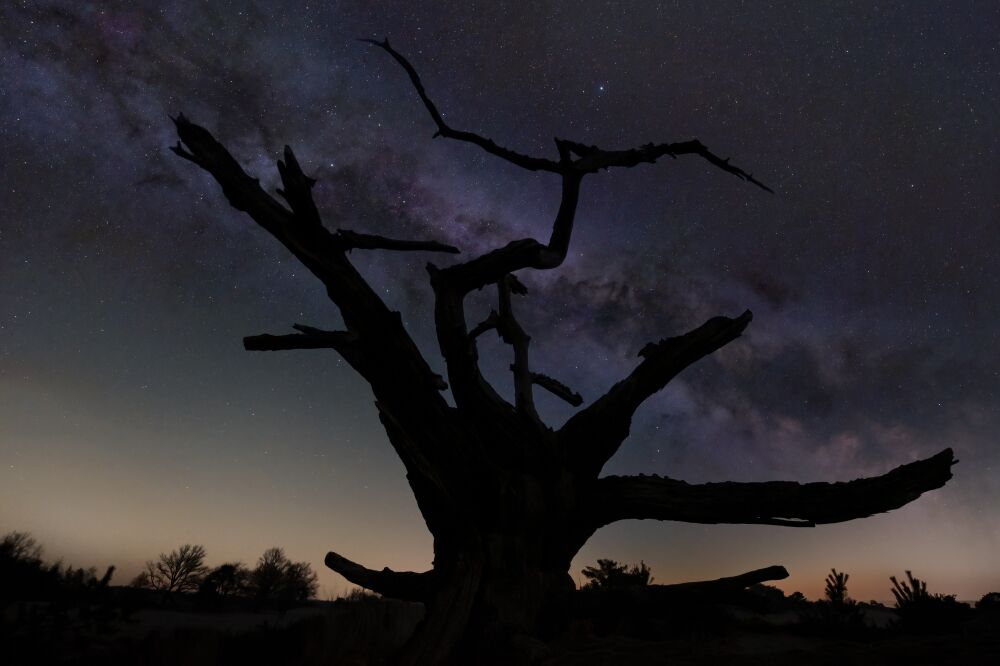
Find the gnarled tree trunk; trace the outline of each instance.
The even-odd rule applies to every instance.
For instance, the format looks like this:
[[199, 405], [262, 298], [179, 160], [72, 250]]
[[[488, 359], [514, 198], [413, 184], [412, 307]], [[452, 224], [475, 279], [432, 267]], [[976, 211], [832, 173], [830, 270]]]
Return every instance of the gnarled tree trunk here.
[[[426, 573], [371, 570], [330, 552], [326, 565], [356, 584], [388, 596], [425, 602], [427, 616], [401, 657], [402, 663], [423, 664], [493, 660], [511, 664], [510, 636], [539, 634], [553, 628], [575, 591], [568, 573], [572, 558], [598, 528], [621, 519], [640, 518], [707, 523], [746, 523], [804, 527], [853, 519], [896, 508], [947, 482], [954, 459], [950, 449], [876, 477], [843, 483], [688, 483], [664, 477], [598, 477], [602, 468], [627, 437], [635, 409], [689, 365], [739, 337], [752, 318], [749, 311], [735, 318], [715, 317], [690, 332], [644, 346], [636, 369], [554, 432], [540, 420], [532, 393], [536, 385], [578, 407], [583, 398], [559, 381], [530, 369], [529, 338], [514, 316], [513, 297], [527, 292], [514, 273], [528, 269], [554, 269], [564, 261], [568, 248], [583, 176], [613, 167], [630, 167], [666, 156], [695, 155], [730, 174], [770, 192], [751, 175], [715, 155], [697, 140], [612, 151], [556, 139], [557, 160], [522, 155], [473, 133], [453, 129], [444, 122], [410, 63], [386, 42], [371, 42], [389, 53], [406, 71], [441, 136], [469, 143], [519, 167], [559, 175], [562, 195], [548, 244], [528, 237], [448, 267], [427, 266], [435, 296], [434, 321], [449, 383], [433, 372], [404, 328], [398, 313], [390, 311], [347, 259], [353, 249], [458, 253], [458, 248], [432, 240], [399, 240], [341, 230], [331, 233], [323, 225], [311, 195], [313, 180], [305, 176], [288, 146], [279, 165], [285, 206], [266, 192], [206, 130], [179, 116], [175, 121], [180, 141], [172, 150], [211, 173], [230, 202], [274, 236], [319, 279], [342, 314], [347, 330], [331, 332], [296, 324], [294, 334], [245, 337], [247, 350], [334, 349], [370, 384], [387, 437], [406, 468], [408, 481], [434, 540], [434, 567]], [[493, 329], [513, 349], [514, 401], [508, 402], [485, 380], [478, 366], [477, 337]], [[497, 307], [485, 321], [470, 328], [463, 308], [467, 293], [491, 285], [497, 288]], [[707, 584], [713, 589], [780, 576], [784, 569], [774, 568]], [[450, 385], [455, 408], [440, 395]]]

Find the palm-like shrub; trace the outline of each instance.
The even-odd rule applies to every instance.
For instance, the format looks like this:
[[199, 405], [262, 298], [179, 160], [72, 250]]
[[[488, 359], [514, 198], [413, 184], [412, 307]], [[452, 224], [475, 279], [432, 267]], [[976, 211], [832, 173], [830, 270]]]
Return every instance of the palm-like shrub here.
[[896, 600], [896, 607], [900, 610], [918, 605], [926, 602], [930, 597], [927, 591], [925, 582], [913, 576], [911, 571], [907, 570], [906, 574], [908, 581], [899, 582], [895, 576], [890, 577], [893, 587], [891, 590]]
[[894, 575], [889, 578], [893, 585], [891, 590], [896, 600], [896, 608], [906, 628], [918, 631], [953, 631], [973, 610], [966, 604], [956, 601], [955, 595], [929, 594], [926, 583], [915, 577], [911, 571], [906, 571], [907, 580], [899, 582]]
[[843, 572], [837, 572], [834, 567], [826, 579], [825, 595], [828, 601], [834, 605], [854, 605], [854, 600], [850, 599], [847, 594], [847, 581], [850, 575]]

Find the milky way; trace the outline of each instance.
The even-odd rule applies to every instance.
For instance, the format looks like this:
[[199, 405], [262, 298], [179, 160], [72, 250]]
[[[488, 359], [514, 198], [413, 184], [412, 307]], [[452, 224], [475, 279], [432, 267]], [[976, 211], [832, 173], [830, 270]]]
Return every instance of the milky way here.
[[[187, 541], [205, 543], [211, 560], [252, 559], [273, 543], [318, 567], [330, 547], [370, 566], [418, 570], [430, 564], [430, 540], [375, 415], [370, 390], [343, 363], [321, 352], [249, 354], [240, 347], [243, 335], [286, 332], [293, 322], [334, 328], [339, 317], [319, 286], [287, 253], [228, 204], [211, 178], [166, 150], [176, 141], [170, 117], [180, 112], [214, 132], [264, 185], [276, 186], [275, 161], [287, 142], [317, 182], [316, 199], [328, 226], [451, 242], [468, 255], [526, 236], [547, 238], [559, 195], [557, 177], [520, 170], [466, 144], [431, 138], [434, 126], [397, 64], [355, 38], [387, 36], [413, 62], [448, 122], [534, 156], [555, 157], [554, 136], [610, 148], [697, 138], [775, 189], [772, 196], [691, 156], [588, 177], [568, 259], [558, 271], [523, 273], [530, 294], [515, 304], [533, 339], [533, 365], [594, 399], [629, 371], [644, 343], [694, 328], [710, 316], [754, 310], [754, 322], [741, 339], [687, 371], [639, 411], [630, 439], [604, 471], [660, 473], [690, 480], [834, 480], [874, 474], [952, 445], [960, 461], [951, 484], [892, 514], [814, 530], [628, 522], [602, 530], [580, 554], [575, 569], [600, 556], [648, 563], [659, 581], [721, 576], [780, 562], [794, 574], [783, 587], [816, 595], [830, 566], [850, 572], [859, 597], [888, 598], [887, 576], [909, 568], [939, 591], [970, 598], [1000, 587], [1000, 452], [998, 448], [1000, 191], [1000, 8], [987, 4], [748, 3], [736, 6], [683, 3], [376, 3], [12, 2], [0, 6], [0, 530], [31, 529], [56, 557], [84, 564], [117, 563], [125, 577], [147, 558]], [[407, 325], [438, 372], [424, 255], [355, 252], [355, 261]], [[509, 391], [507, 349], [490, 339], [482, 347], [491, 380]], [[543, 415], [556, 426], [571, 408], [540, 396]], [[346, 587], [342, 578], [323, 574], [329, 595]], [[474, 314], [491, 307], [484, 293], [472, 299]]]

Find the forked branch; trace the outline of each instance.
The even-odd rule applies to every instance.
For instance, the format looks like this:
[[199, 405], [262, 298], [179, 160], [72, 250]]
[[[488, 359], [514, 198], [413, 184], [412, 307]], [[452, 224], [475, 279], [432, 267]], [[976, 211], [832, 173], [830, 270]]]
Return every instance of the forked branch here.
[[[562, 191], [559, 207], [548, 243], [544, 244], [532, 238], [517, 240], [465, 262], [441, 269], [430, 267], [436, 299], [435, 320], [440, 348], [447, 364], [456, 402], [467, 406], [496, 404], [498, 397], [479, 372], [475, 338], [497, 322], [487, 320], [469, 332], [464, 311], [464, 298], [470, 291], [505, 280], [505, 276], [526, 268], [551, 269], [560, 266], [567, 256], [583, 175], [612, 167], [631, 167], [643, 163], [651, 163], [664, 156], [697, 155], [719, 168], [766, 190], [771, 191], [750, 174], [714, 154], [697, 140], [673, 143], [651, 144], [632, 150], [610, 151], [566, 140], [555, 139], [559, 160], [534, 157], [500, 146], [491, 140], [472, 132], [457, 130], [448, 124], [428, 94], [418, 73], [411, 63], [385, 40], [363, 39], [387, 52], [405, 71], [437, 129], [435, 135], [474, 144], [491, 154], [526, 169], [560, 174]], [[524, 375], [522, 366], [515, 362], [515, 373], [521, 376], [519, 396], [522, 404], [526, 405], [524, 386], [530, 386], [530, 375]], [[577, 398], [543, 378], [539, 385], [554, 387], [557, 395], [575, 402]]]
[[[492, 154], [528, 170], [542, 170], [563, 174], [573, 171], [581, 173], [591, 173], [612, 167], [632, 167], [644, 163], [654, 163], [662, 156], [674, 157], [690, 154], [700, 156], [714, 166], [772, 193], [773, 191], [744, 170], [730, 163], [730, 158], [721, 158], [713, 153], [698, 140], [659, 144], [649, 143], [639, 148], [627, 150], [604, 150], [597, 147], [563, 139], [555, 139], [560, 157], [558, 161], [528, 156], [500, 146], [493, 141], [472, 132], [455, 130], [447, 124], [428, 94], [417, 72], [410, 62], [390, 45], [387, 39], [380, 41], [369, 39], [359, 40], [380, 47], [392, 56], [405, 70], [424, 105], [437, 127], [434, 137], [441, 136], [475, 144]], [[578, 156], [576, 160], [571, 159], [571, 154]]]
[[572, 151], [581, 157], [573, 164], [581, 171], [592, 172], [613, 167], [633, 167], [643, 163], [654, 163], [660, 158], [666, 156], [676, 159], [679, 155], [698, 155], [713, 165], [772, 194], [773, 190], [762, 183], [751, 174], [730, 163], [730, 158], [719, 158], [697, 139], [681, 142], [656, 144], [650, 143], [637, 149], [613, 151], [603, 150], [595, 146], [588, 146], [566, 141]]
[[[341, 352], [352, 366], [370, 383], [377, 398], [392, 408], [398, 419], [422, 427], [429, 413], [442, 417], [438, 422], [446, 423], [449, 406], [439, 392], [444, 382], [430, 368], [402, 324], [399, 314], [390, 310], [344, 255], [351, 241], [372, 244], [371, 237], [358, 236], [337, 237], [323, 227], [310, 191], [315, 181], [304, 174], [292, 151], [286, 147], [283, 160], [279, 163], [282, 185], [280, 192], [290, 208], [285, 207], [263, 189], [257, 179], [248, 175], [223, 145], [207, 130], [180, 115], [174, 120], [180, 142], [172, 149], [177, 155], [198, 165], [213, 176], [234, 208], [243, 211], [278, 240], [323, 283], [329, 297], [341, 312], [348, 331], [331, 333], [298, 326], [301, 335], [281, 336], [251, 336], [245, 342], [248, 349], [265, 350], [331, 347]], [[404, 451], [401, 455], [415, 456], [417, 451]]]
[[456, 130], [449, 126], [428, 95], [416, 70], [406, 58], [389, 45], [388, 38], [381, 41], [370, 39], [359, 40], [380, 47], [392, 56], [406, 71], [421, 100], [437, 126], [435, 137], [440, 136], [470, 143], [477, 145], [489, 153], [526, 169], [559, 172], [559, 165], [551, 160], [533, 157], [516, 152], [498, 145], [492, 140], [471, 132]]

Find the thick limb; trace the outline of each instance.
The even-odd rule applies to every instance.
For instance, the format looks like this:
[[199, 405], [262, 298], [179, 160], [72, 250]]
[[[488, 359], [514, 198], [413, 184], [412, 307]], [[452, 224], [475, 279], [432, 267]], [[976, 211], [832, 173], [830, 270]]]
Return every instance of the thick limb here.
[[616, 451], [628, 435], [633, 414], [644, 401], [665, 387], [668, 382], [685, 368], [739, 337], [753, 317], [749, 310], [737, 318], [715, 317], [689, 333], [646, 345], [639, 353], [643, 360], [628, 377], [617, 383], [605, 394], [569, 419], [559, 432], [567, 456], [579, 470], [596, 475]]
[[412, 601], [427, 602], [433, 591], [433, 571], [419, 573], [415, 572], [398, 572], [385, 568], [381, 570], [371, 570], [332, 551], [325, 556], [325, 565], [352, 583], [387, 597]]
[[403, 326], [399, 313], [390, 310], [345, 256], [354, 247], [389, 247], [393, 249], [430, 249], [450, 251], [450, 247], [421, 241], [415, 246], [379, 237], [356, 234], [332, 234], [323, 227], [310, 192], [315, 181], [304, 174], [289, 147], [279, 165], [282, 183], [280, 193], [288, 204], [287, 208], [262, 189], [257, 179], [248, 176], [229, 152], [209, 131], [180, 116], [174, 120], [180, 141], [173, 149], [176, 154], [208, 171], [221, 186], [232, 207], [245, 212], [293, 253], [325, 286], [329, 297], [342, 313], [348, 331], [326, 332], [299, 326], [300, 336], [251, 336], [244, 343], [251, 350], [329, 347], [336, 349], [367, 380], [379, 402], [414, 435], [398, 442], [396, 449], [410, 469], [434, 469], [427, 456], [437, 460], [449, 454], [440, 450], [440, 442], [455, 439], [450, 408], [440, 393], [444, 381], [432, 371]]
[[957, 462], [950, 447], [931, 457], [900, 466], [883, 475], [844, 482], [829, 483], [823, 482], [803, 483], [780, 481], [743, 483], [731, 482], [692, 484], [664, 477], [652, 476], [605, 477], [597, 481], [588, 502], [588, 509], [595, 528], [626, 519], [657, 519], [709, 524], [722, 523], [759, 524], [802, 527], [853, 520], [896, 509], [916, 499], [923, 493], [943, 486], [951, 477], [951, 466]]

